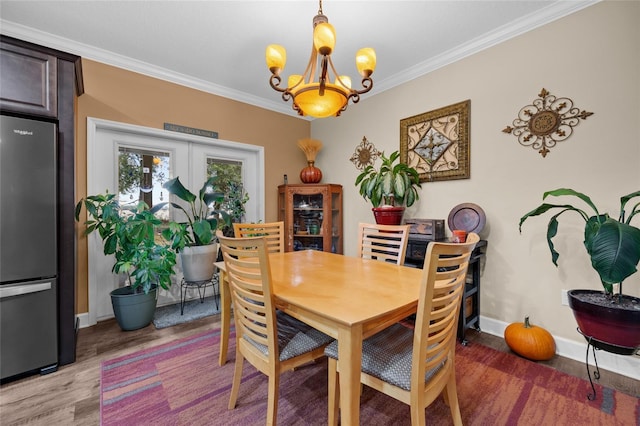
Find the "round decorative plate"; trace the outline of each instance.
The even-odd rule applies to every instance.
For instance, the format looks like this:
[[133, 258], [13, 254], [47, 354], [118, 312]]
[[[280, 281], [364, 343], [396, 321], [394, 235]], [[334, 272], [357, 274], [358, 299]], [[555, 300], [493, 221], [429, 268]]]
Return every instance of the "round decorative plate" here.
[[448, 217], [448, 227], [452, 230], [456, 229], [465, 230], [468, 232], [480, 233], [484, 227], [486, 222], [486, 217], [485, 213], [481, 207], [472, 203], [464, 203], [458, 205], [451, 210]]

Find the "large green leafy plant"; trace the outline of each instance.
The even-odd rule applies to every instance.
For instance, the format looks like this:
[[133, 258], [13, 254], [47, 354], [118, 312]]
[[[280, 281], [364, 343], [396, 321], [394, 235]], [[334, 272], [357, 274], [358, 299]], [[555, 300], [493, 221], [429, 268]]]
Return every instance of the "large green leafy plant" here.
[[[87, 235], [97, 231], [103, 242], [103, 250], [105, 255], [114, 255], [116, 261], [112, 268], [112, 272], [117, 274], [124, 273], [128, 275], [130, 284], [136, 291], [148, 293], [154, 284], [167, 290], [172, 284], [171, 277], [174, 273], [174, 267], [176, 263], [176, 255], [173, 247], [161, 237], [158, 228], [163, 223], [148, 208], [144, 202], [139, 203], [134, 211], [122, 209], [115, 194], [111, 194], [107, 193], [87, 197], [79, 201], [75, 208], [75, 220], [80, 222], [80, 215], [83, 205], [90, 216], [85, 222]], [[182, 232], [181, 225], [174, 223], [169, 223], [172, 230]]]
[[[225, 200], [225, 193], [216, 190], [217, 177], [213, 176], [207, 179], [197, 195], [193, 193], [184, 186], [177, 177], [166, 182], [163, 186], [169, 193], [174, 195], [188, 204], [188, 209], [175, 202], [170, 203], [173, 207], [182, 211], [186, 216], [188, 221], [184, 223], [187, 232], [181, 232], [180, 228], [175, 227], [167, 229], [163, 235], [172, 241], [172, 245], [180, 250], [186, 245], [192, 245], [199, 246], [211, 244], [216, 241], [215, 233], [219, 228], [230, 225], [231, 221], [230, 215], [226, 211], [216, 208]], [[158, 211], [168, 203], [161, 203], [153, 207], [152, 212]]]
[[[360, 185], [359, 191], [365, 200], [370, 200], [374, 207], [378, 207], [382, 205], [401, 206], [411, 207], [419, 197], [417, 189], [421, 187], [418, 171], [404, 163], [399, 162], [400, 155], [398, 151], [394, 151], [388, 158], [382, 153], [381, 157], [382, 163], [379, 169], [375, 169], [372, 165], [368, 165], [363, 172], [358, 175], [355, 182], [356, 186]], [[397, 160], [398, 164], [394, 164]]]
[[563, 188], [543, 193], [543, 201], [549, 196], [559, 197], [564, 196], [573, 196], [577, 197], [589, 206], [596, 213], [591, 216], [581, 209], [569, 204], [554, 204], [544, 203], [520, 218], [519, 228], [522, 232], [522, 225], [529, 217], [541, 215], [553, 209], [560, 211], [550, 218], [547, 230], [547, 240], [550, 250], [553, 263], [557, 266], [557, 261], [559, 254], [556, 250], [552, 240], [556, 236], [558, 229], [558, 217], [565, 212], [575, 212], [585, 220], [584, 245], [591, 259], [592, 266], [599, 275], [606, 294], [613, 294], [613, 285], [619, 283], [619, 294], [622, 294], [622, 282], [637, 271], [637, 266], [640, 260], [640, 229], [630, 224], [631, 219], [640, 213], [640, 203], [635, 204], [632, 208], [629, 215], [625, 218], [625, 206], [631, 199], [640, 196], [640, 190], [621, 197], [619, 220], [612, 219], [608, 213], [601, 213], [587, 195], [570, 189]]

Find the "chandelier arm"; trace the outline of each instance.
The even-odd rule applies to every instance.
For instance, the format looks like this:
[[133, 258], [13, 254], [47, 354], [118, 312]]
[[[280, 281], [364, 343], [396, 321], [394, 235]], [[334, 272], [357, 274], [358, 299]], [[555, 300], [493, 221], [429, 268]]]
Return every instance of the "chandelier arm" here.
[[328, 63], [335, 77], [339, 80], [340, 80], [340, 83], [344, 85], [340, 79], [339, 74], [336, 70], [332, 60], [330, 56], [328, 58]]
[[323, 56], [321, 62], [321, 73], [319, 77], [319, 94], [320, 96], [324, 96], [325, 89], [327, 80], [328, 64], [330, 60], [327, 56]]
[[363, 94], [368, 92], [372, 89], [373, 85], [373, 81], [370, 77], [366, 77], [364, 78], [363, 78], [361, 83], [364, 89], [362, 90], [357, 91], [358, 94]]
[[287, 88], [283, 88], [279, 86], [282, 80], [280, 76], [277, 74], [272, 74], [269, 81], [271, 87], [275, 90], [280, 92], [284, 92], [287, 91]]
[[312, 50], [309, 62], [306, 69], [304, 73], [305, 77], [306, 76], [308, 72], [309, 75], [308, 82], [313, 82], [315, 78], [316, 71], [317, 65], [317, 52], [314, 46], [312, 44]]

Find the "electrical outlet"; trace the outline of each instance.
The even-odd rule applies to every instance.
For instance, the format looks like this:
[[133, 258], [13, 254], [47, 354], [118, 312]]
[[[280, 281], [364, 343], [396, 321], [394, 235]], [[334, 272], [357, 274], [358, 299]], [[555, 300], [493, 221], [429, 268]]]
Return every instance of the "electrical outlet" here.
[[568, 306], [568, 290], [563, 289], [562, 291], [561, 289], [561, 304], [567, 306]]

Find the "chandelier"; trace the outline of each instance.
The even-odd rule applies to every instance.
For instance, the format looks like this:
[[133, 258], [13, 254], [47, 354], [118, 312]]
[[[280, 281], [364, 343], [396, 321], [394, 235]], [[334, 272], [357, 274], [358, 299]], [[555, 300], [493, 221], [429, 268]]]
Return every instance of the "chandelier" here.
[[322, 0], [320, 0], [318, 13], [313, 20], [313, 45], [310, 59], [305, 71], [302, 75], [296, 74], [289, 76], [286, 87], [281, 87], [282, 78], [280, 74], [284, 69], [286, 61], [286, 50], [282, 46], [273, 44], [268, 46], [266, 50], [266, 58], [267, 66], [272, 74], [269, 81], [272, 88], [282, 93], [282, 99], [286, 102], [293, 98], [293, 108], [302, 116], [306, 115], [319, 118], [334, 116], [338, 116], [345, 110], [350, 99], [355, 103], [359, 101], [360, 95], [371, 90], [373, 82], [370, 77], [375, 68], [376, 62], [375, 51], [371, 48], [361, 48], [356, 55], [356, 66], [362, 78], [362, 90], [351, 89], [351, 77], [344, 75], [339, 75], [336, 71], [331, 58], [336, 39], [335, 27], [328, 23], [328, 19], [322, 12]]

